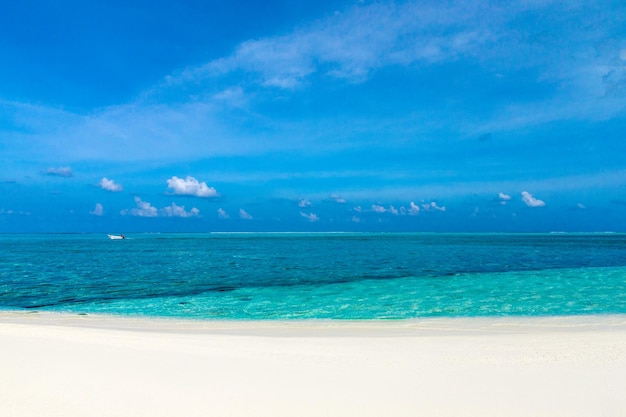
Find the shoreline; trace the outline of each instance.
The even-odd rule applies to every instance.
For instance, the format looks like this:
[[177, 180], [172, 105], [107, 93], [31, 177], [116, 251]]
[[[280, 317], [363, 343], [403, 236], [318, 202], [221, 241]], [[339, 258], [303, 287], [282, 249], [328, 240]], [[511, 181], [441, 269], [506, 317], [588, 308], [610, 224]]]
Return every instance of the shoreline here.
[[443, 416], [617, 416], [626, 415], [626, 399], [623, 395], [623, 383], [626, 378], [626, 315], [595, 316], [422, 319], [395, 321], [286, 321], [274, 322], [196, 321], [46, 313], [0, 312], [0, 401], [6, 414], [16, 417], [105, 415], [110, 416], [294, 416], [381, 416], [432, 415]]
[[99, 329], [182, 333], [186, 332], [216, 334], [226, 331], [231, 334], [270, 335], [284, 331], [284, 336], [294, 335], [327, 336], [339, 335], [343, 331], [348, 331], [350, 335], [358, 335], [367, 336], [377, 332], [384, 336], [396, 334], [406, 336], [457, 334], [473, 334], [522, 333], [549, 331], [562, 332], [569, 331], [626, 330], [626, 314], [604, 314], [549, 316], [484, 316], [462, 317], [431, 317], [404, 319], [351, 320], [337, 319], [298, 319], [290, 320], [204, 319], [155, 316], [146, 316], [40, 311], [24, 311], [0, 310], [0, 325], [9, 324], [62, 326]]

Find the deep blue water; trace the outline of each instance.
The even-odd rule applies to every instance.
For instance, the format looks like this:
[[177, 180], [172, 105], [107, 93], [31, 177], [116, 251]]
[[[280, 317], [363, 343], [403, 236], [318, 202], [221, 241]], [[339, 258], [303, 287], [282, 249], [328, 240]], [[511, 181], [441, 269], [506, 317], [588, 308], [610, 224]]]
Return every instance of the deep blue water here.
[[626, 235], [622, 234], [137, 234], [120, 241], [109, 240], [106, 235], [0, 235], [0, 310], [37, 310], [214, 319], [292, 319], [315, 318], [350, 319], [393, 319], [442, 316], [560, 315], [626, 313]]

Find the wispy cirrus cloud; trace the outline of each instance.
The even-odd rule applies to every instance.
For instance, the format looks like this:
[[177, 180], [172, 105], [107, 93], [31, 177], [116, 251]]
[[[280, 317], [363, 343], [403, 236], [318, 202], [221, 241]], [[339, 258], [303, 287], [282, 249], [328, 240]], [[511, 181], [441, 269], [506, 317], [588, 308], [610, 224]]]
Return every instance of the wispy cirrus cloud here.
[[408, 2], [403, 4], [387, 3], [356, 6], [299, 28], [285, 35], [245, 41], [239, 45], [231, 55], [184, 71], [179, 75], [166, 78], [169, 84], [177, 84], [217, 77], [237, 71], [257, 74], [259, 83], [263, 86], [290, 89], [299, 87], [314, 74], [356, 82], [361, 82], [369, 78], [374, 71], [388, 65], [409, 65], [421, 62], [430, 63], [448, 59], [471, 52], [490, 38], [488, 26], [472, 20], [479, 8], [460, 3], [446, 4], [444, 13], [440, 3]]
[[[556, 120], [581, 119], [603, 120], [626, 110], [626, 61], [622, 36], [615, 38], [626, 21], [623, 11], [613, 10], [610, 20], [586, 1], [562, 3], [553, 1], [539, 2], [513, 1], [502, 7], [481, 0], [470, 3], [459, 1], [382, 2], [353, 6], [280, 35], [248, 40], [238, 44], [230, 54], [164, 77], [164, 81], [147, 90], [135, 101], [98, 109], [86, 114], [74, 114], [66, 110], [28, 104], [0, 101], [0, 107], [7, 106], [13, 124], [29, 132], [45, 136], [50, 145], [28, 150], [45, 158], [51, 148], [74, 160], [107, 158], [113, 160], [179, 158], [248, 153], [271, 149], [291, 149], [296, 141], [284, 139], [303, 130], [304, 125], [277, 125], [271, 116], [255, 110], [241, 116], [261, 131], [270, 132], [263, 140], [241, 131], [223, 108], [254, 106], [255, 90], [280, 90], [279, 94], [328, 80], [364, 83], [382, 69], [395, 66], [409, 69], [420, 78], [418, 69], [461, 60], [490, 70], [483, 75], [506, 80], [511, 73], [528, 72], [534, 74], [531, 83], [549, 85], [538, 100], [508, 100], [485, 116], [473, 117], [459, 122], [462, 133], [473, 135], [545, 124]], [[555, 31], [528, 31], [527, 20], [539, 20], [545, 14], [555, 21]], [[404, 121], [394, 120], [380, 126], [373, 122], [366, 130], [385, 130], [392, 126], [414, 126], [416, 115], [412, 115]], [[16, 137], [10, 145], [20, 151], [24, 145], [22, 133], [13, 133]], [[323, 123], [317, 122], [305, 132], [311, 137]], [[337, 132], [336, 123], [328, 120], [328, 131]], [[454, 96], [452, 102], [463, 102], [466, 98]], [[582, 16], [591, 23], [580, 26]]]

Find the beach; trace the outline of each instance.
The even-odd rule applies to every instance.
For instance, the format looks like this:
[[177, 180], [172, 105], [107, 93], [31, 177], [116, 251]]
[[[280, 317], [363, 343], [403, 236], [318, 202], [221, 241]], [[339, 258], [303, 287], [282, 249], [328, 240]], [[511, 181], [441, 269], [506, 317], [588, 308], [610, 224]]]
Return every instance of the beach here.
[[296, 416], [396, 416], [419, 415], [456, 416], [626, 416], [626, 398], [622, 393], [626, 378], [626, 319], [624, 315], [518, 318], [455, 318], [382, 321], [208, 321], [125, 318], [112, 316], [9, 312], [0, 313], [0, 402], [6, 416]]

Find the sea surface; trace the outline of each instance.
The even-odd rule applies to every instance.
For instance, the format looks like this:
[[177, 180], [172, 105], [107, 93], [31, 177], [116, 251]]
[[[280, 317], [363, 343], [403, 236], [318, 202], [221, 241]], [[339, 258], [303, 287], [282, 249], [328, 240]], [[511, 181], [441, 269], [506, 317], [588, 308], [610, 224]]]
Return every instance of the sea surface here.
[[0, 310], [47, 311], [204, 319], [284, 320], [289, 319], [398, 319], [430, 317], [585, 315], [626, 313], [626, 234], [504, 234], [336, 233], [308, 234], [236, 233], [232, 234], [133, 234], [122, 240], [109, 240], [106, 234], [64, 235], [0, 235]]

